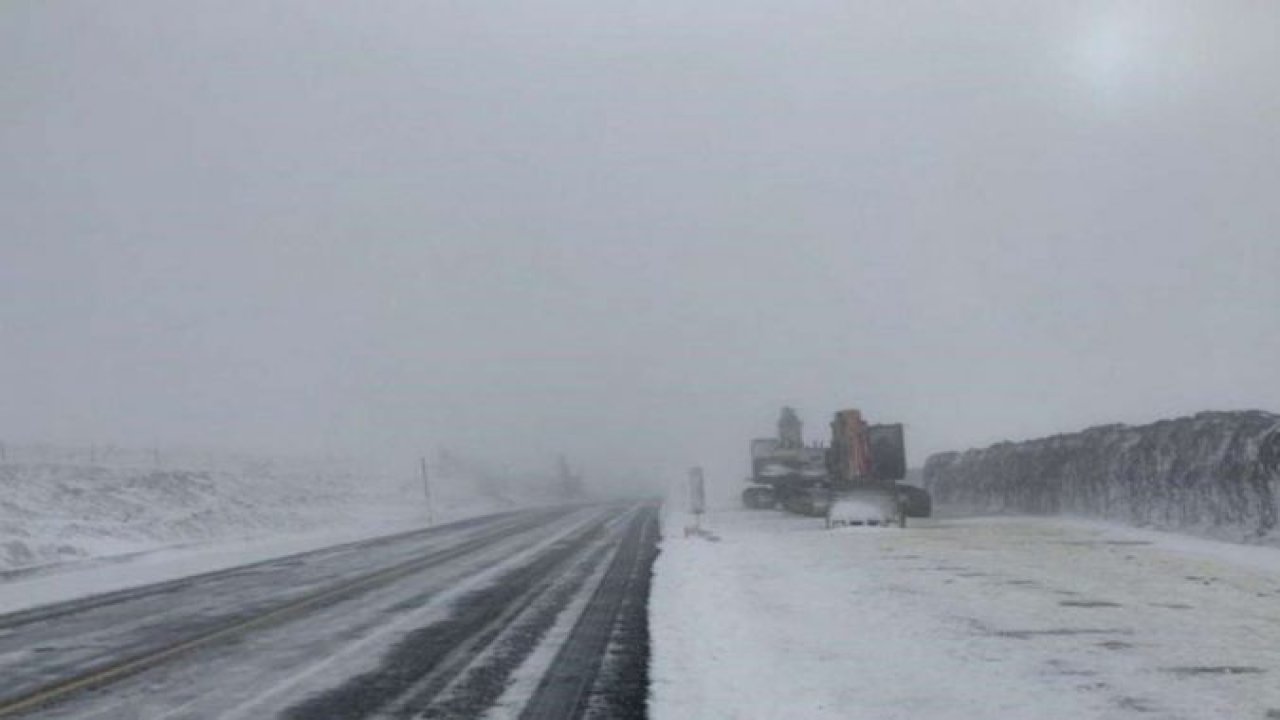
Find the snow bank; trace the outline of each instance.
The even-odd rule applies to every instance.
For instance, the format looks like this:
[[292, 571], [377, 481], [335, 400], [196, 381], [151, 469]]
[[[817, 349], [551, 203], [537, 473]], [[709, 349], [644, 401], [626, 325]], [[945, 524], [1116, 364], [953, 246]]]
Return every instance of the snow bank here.
[[1113, 425], [1019, 443], [1002, 443], [983, 449], [938, 454], [929, 458], [924, 469], [925, 484], [937, 503], [951, 511], [974, 513], [1070, 514], [1235, 540], [1278, 542], [1277, 519], [1280, 503], [1280, 416], [1251, 410], [1247, 412], [1212, 412], [1141, 426]]

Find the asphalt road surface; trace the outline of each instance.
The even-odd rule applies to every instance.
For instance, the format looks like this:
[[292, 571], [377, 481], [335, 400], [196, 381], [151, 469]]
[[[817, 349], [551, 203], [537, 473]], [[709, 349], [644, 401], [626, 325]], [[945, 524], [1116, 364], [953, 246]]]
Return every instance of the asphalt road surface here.
[[532, 510], [482, 518], [0, 616], [0, 717], [101, 719], [284, 718], [291, 720], [358, 718], [507, 718], [644, 717], [647, 680], [647, 593], [658, 533], [654, 505], [613, 505]]

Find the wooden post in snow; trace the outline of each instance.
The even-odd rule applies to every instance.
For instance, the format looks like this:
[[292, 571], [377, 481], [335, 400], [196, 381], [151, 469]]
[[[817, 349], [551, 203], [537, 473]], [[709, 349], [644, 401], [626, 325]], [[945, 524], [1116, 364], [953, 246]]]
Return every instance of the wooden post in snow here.
[[434, 514], [433, 501], [426, 457], [422, 457], [420, 460], [422, 479], [427, 508], [427, 523], [429, 527], [434, 524]]
[[686, 525], [685, 532], [686, 537], [691, 534], [702, 535], [701, 518], [705, 511], [705, 495], [703, 471], [701, 467], [690, 468], [687, 487], [689, 511], [694, 517], [694, 523], [692, 527]]

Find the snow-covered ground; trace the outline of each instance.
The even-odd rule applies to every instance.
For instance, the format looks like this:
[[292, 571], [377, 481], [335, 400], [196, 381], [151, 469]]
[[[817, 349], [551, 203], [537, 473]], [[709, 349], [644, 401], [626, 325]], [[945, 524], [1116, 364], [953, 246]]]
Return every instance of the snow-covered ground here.
[[774, 512], [720, 511], [703, 522], [720, 540], [684, 536], [685, 516], [672, 512], [666, 519], [651, 601], [653, 655], [651, 700], [653, 718], [980, 718], [1280, 718], [1280, 551], [1078, 521], [1037, 518], [917, 519], [910, 528], [824, 530], [822, 521]]
[[[141, 454], [121, 452], [89, 459], [42, 447], [38, 456], [0, 464], [0, 612], [238, 565], [287, 554], [426, 526], [428, 515], [422, 486], [413, 469], [395, 478], [338, 461], [258, 458], [228, 455]], [[433, 521], [441, 523], [538, 503], [532, 495], [497, 494], [460, 474], [433, 477]]]
[[[239, 468], [193, 469], [44, 463], [0, 465], [0, 569], [8, 570], [135, 553], [162, 547], [311, 532], [352, 524], [362, 515], [400, 526], [413, 516], [394, 501], [394, 489], [381, 483], [362, 486], [358, 476], [339, 473], [307, 475], [269, 467], [255, 471]], [[417, 516], [424, 516], [420, 501]]]
[[376, 523], [350, 524], [327, 530], [167, 547], [125, 555], [107, 556], [70, 564], [42, 567], [40, 572], [16, 573], [0, 580], [0, 614], [11, 612], [53, 603], [225, 569], [420, 527], [421, 521], [412, 520], [401, 525]]

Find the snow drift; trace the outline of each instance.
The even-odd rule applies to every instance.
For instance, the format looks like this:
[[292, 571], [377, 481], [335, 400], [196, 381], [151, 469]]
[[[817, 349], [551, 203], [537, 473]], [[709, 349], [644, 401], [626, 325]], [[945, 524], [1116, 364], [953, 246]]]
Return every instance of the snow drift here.
[[1090, 428], [1081, 432], [931, 456], [924, 467], [924, 483], [938, 504], [951, 511], [991, 513], [1076, 514], [1141, 526], [1150, 526], [1238, 540], [1276, 540], [1280, 490], [1280, 415], [1257, 411], [1212, 412], [1141, 426], [1112, 425]]

